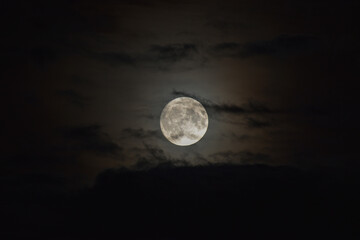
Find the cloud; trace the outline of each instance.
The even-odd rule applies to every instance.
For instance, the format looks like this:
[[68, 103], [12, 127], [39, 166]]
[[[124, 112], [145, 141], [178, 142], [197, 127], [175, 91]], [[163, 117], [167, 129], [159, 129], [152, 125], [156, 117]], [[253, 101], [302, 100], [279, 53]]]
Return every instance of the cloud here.
[[195, 54], [198, 54], [198, 49], [196, 45], [194, 44], [188, 43], [185, 43], [181, 44], [177, 44], [159, 45], [155, 45], [151, 46], [150, 53], [153, 54], [154, 60], [159, 61], [169, 62], [172, 63], [180, 61], [186, 59], [192, 59]]
[[71, 151], [77, 151], [79, 152], [88, 151], [103, 155], [114, 155], [120, 152], [123, 149], [115, 143], [111, 139], [107, 134], [102, 132], [100, 125], [88, 125], [90, 126], [69, 127], [65, 127], [60, 130], [63, 136], [66, 140], [64, 148]]
[[11, 150], [3, 153], [3, 169], [13, 169], [18, 171], [20, 166], [27, 172], [34, 172], [38, 171], [42, 172], [42, 169], [46, 168], [48, 172], [57, 172], [56, 168], [59, 168], [59, 164], [65, 167], [71, 165], [76, 166], [78, 160], [84, 156], [90, 156], [109, 158], [121, 158], [123, 153], [123, 148], [112, 139], [108, 134], [104, 133], [100, 125], [86, 125], [84, 126], [67, 126], [55, 127], [46, 131], [40, 131], [43, 129], [32, 129], [32, 132], [27, 133], [19, 137], [15, 150]]
[[170, 152], [165, 152], [164, 149], [154, 143], [162, 143], [158, 140], [164, 141], [165, 139], [162, 134], [160, 130], [148, 130], [141, 128], [136, 129], [132, 128], [126, 128], [121, 131], [120, 138], [122, 140], [127, 140], [130, 138], [136, 139], [137, 143], [137, 147], [129, 148], [124, 149], [128, 158], [135, 162], [129, 167], [132, 169], [136, 169], [140, 170], [163, 167], [173, 167], [193, 165], [208, 163], [206, 159], [199, 153], [192, 150], [187, 151], [179, 156], [176, 156]]
[[242, 32], [249, 29], [249, 26], [243, 23], [238, 22], [234, 21], [216, 20], [212, 20], [205, 24], [206, 27], [210, 27], [222, 33], [223, 34], [234, 34]]
[[14, 197], [17, 199], [23, 199], [19, 196], [27, 195], [32, 196], [39, 194], [40, 195], [52, 193], [58, 194], [66, 191], [69, 186], [65, 176], [60, 175], [62, 174], [42, 173], [38, 173], [35, 172], [31, 173], [22, 173], [15, 175], [4, 175], [1, 179], [0, 183], [0, 187], [2, 195], [2, 200], [10, 198], [10, 201], [14, 201], [11, 198]]
[[143, 114], [139, 116], [142, 116], [140, 117], [146, 118], [151, 120], [160, 119], [160, 116], [157, 116], [153, 114]]
[[[357, 171], [350, 172], [339, 169], [319, 169], [308, 171], [290, 167], [273, 167], [262, 165], [241, 166], [229, 165], [213, 165], [206, 166], [171, 168], [156, 168], [144, 171], [133, 171], [123, 168], [105, 170], [97, 176], [94, 186], [74, 191], [52, 194], [52, 187], [30, 188], [26, 178], [19, 184], [8, 184], [10, 181], [0, 181], [0, 186], [5, 186], [7, 191], [2, 191], [0, 210], [3, 224], [3, 235], [19, 239], [33, 238], [40, 239], [47, 239], [55, 234], [60, 239], [70, 239], [75, 235], [80, 235], [85, 239], [112, 239], [114, 235], [124, 239], [168, 239], [175, 235], [182, 239], [231, 239], [235, 236], [253, 238], [265, 239], [269, 233], [280, 226], [285, 230], [279, 233], [280, 239], [287, 239], [289, 233], [300, 231], [301, 237], [313, 234], [329, 237], [335, 233], [343, 234], [343, 229], [337, 230], [336, 226], [341, 226], [343, 219], [350, 219], [358, 214], [359, 190], [358, 192], [359, 176]], [[346, 222], [347, 230], [354, 232], [359, 228], [356, 221]], [[18, 231], [19, 226], [28, 231]], [[334, 226], [335, 231], [329, 230], [329, 226]], [[42, 182], [42, 179], [29, 182]], [[255, 231], [261, 228], [267, 231]], [[36, 229], [40, 230], [45, 232], [41, 234]]]
[[217, 163], [221, 163], [244, 164], [251, 164], [266, 163], [266, 161], [270, 159], [270, 156], [265, 154], [259, 153], [255, 153], [248, 151], [241, 151], [237, 152], [229, 151], [223, 151], [225, 152], [220, 152], [212, 154], [208, 157], [211, 159], [215, 162]]
[[124, 52], [107, 52], [103, 53], [92, 53], [91, 56], [101, 61], [111, 64], [122, 65], [126, 65], [133, 66], [137, 63], [138, 59], [136, 59], [136, 57]]
[[[280, 111], [271, 109], [265, 105], [261, 103], [256, 101], [250, 100], [244, 104], [240, 105], [235, 104], [231, 103], [216, 103], [208, 99], [183, 91], [179, 91], [174, 89], [171, 93], [176, 96], [181, 96], [190, 97], [196, 99], [201, 102], [206, 109], [210, 118], [212, 118], [222, 122], [233, 124], [242, 124], [249, 128], [263, 128], [271, 126], [273, 124], [268, 120], [263, 119], [268, 116], [267, 115], [280, 113]], [[231, 115], [243, 117], [244, 118], [240, 120], [229, 117]]]
[[[183, 91], [173, 90], [172, 94], [176, 96], [181, 96], [190, 97], [196, 99], [201, 102], [206, 109], [210, 118], [216, 119], [216, 120], [233, 124], [244, 124], [250, 128], [262, 128], [271, 126], [270, 120], [260, 120], [259, 118], [263, 119], [267, 115], [273, 114], [280, 113], [280, 111], [271, 109], [265, 105], [256, 101], [250, 100], [246, 103], [241, 105], [230, 103], [216, 103], [208, 99], [192, 94]], [[228, 115], [240, 116], [246, 118], [240, 121], [230, 117]]]
[[220, 43], [214, 46], [210, 49], [213, 55], [220, 57], [245, 58], [256, 56], [267, 56], [284, 57], [313, 50], [318, 46], [318, 40], [312, 36], [300, 35], [281, 35], [273, 39], [260, 41], [249, 42], [242, 44], [235, 42], [226, 42]]
[[141, 66], [150, 68], [154, 68], [162, 71], [175, 70], [191, 70], [195, 68], [199, 68], [203, 66], [207, 59], [205, 55], [201, 53], [199, 46], [193, 43], [170, 43], [172, 44], [158, 45], [151, 45], [148, 51], [138, 56], [138, 62]]
[[[240, 151], [236, 152], [230, 151], [223, 151], [214, 153], [207, 156], [204, 156], [199, 153], [195, 151], [190, 150], [181, 156], [175, 157], [170, 154], [168, 154], [161, 148], [152, 144], [147, 143], [143, 140], [143, 148], [138, 148], [131, 150], [136, 153], [135, 163], [129, 169], [143, 170], [162, 167], [172, 167], [195, 166], [208, 166], [216, 164], [260, 164], [269, 164], [271, 159], [270, 155], [265, 154], [261, 153], [257, 153], [250, 151]], [[249, 136], [232, 136], [240, 141], [246, 140]]]
[[70, 89], [65, 89], [67, 90], [59, 90], [56, 92], [58, 95], [63, 97], [72, 104], [81, 108], [86, 106], [87, 105], [88, 105], [89, 98], [87, 97], [82, 96], [82, 95], [75, 91]]
[[162, 139], [162, 136], [160, 131], [158, 130], [146, 130], [142, 128], [135, 129], [131, 128], [125, 128], [127, 129], [123, 129], [121, 134], [121, 138], [127, 138], [132, 137], [142, 139], [151, 138], [155, 138]]
[[136, 162], [132, 167], [133, 168], [138, 170], [142, 170], [154, 168], [165, 168], [163, 167], [169, 168], [183, 166], [189, 166], [190, 162], [186, 160], [173, 158], [165, 154], [164, 150], [156, 146], [151, 145], [144, 142], [143, 141], [144, 148], [146, 154], [142, 156], [139, 156], [139, 157]]
[[232, 141], [238, 141], [242, 142], [250, 139], [252, 137], [246, 134], [243, 134], [239, 135], [234, 133], [233, 131], [232, 133], [228, 134], [222, 134], [222, 138], [223, 137], [226, 139], [230, 139]]
[[162, 45], [152, 44], [147, 51], [130, 54], [125, 51], [105, 52], [94, 52], [90, 50], [86, 50], [88, 55], [106, 63], [134, 66], [153, 67], [163, 70], [168, 70], [170, 67], [181, 66], [186, 69], [192, 69], [194, 64], [198, 67], [203, 65], [207, 61], [208, 55], [204, 54], [202, 50], [208, 50], [207, 52], [214, 56], [219, 57], [246, 58], [257, 56], [265, 56], [284, 57], [313, 50], [319, 45], [318, 40], [312, 36], [298, 35], [281, 35], [277, 37], [269, 40], [247, 42], [249, 43], [225, 42], [203, 48], [197, 44], [189, 42], [185, 43], [174, 43]]
[[263, 128], [271, 126], [271, 123], [269, 121], [265, 121], [257, 119], [250, 117], [249, 116], [246, 120], [247, 126], [251, 128]]
[[204, 107], [218, 113], [242, 114], [251, 113], [259, 113], [257, 114], [264, 113], [262, 114], [269, 113], [275, 113], [275, 111], [270, 109], [266, 106], [265, 105], [255, 101], [249, 101], [245, 104], [241, 105], [222, 103], [216, 103], [212, 101], [193, 94], [182, 91], [177, 90], [173, 90], [172, 93], [173, 95], [180, 96], [190, 97], [198, 100], [202, 103]]
[[85, 51], [84, 54], [106, 63], [114, 65], [124, 65], [136, 67], [151, 68], [162, 70], [169, 70], [170, 68], [189, 69], [200, 66], [205, 62], [205, 57], [199, 52], [199, 48], [196, 44], [190, 43], [171, 43], [173, 44], [157, 45], [153, 45], [149, 46], [149, 49], [143, 52], [134, 52], [130, 54], [125, 51], [109, 52], [94, 52], [90, 50]]
[[221, 52], [219, 51], [232, 50], [236, 50], [242, 46], [238, 43], [232, 42], [226, 42], [218, 44], [213, 47], [213, 50], [217, 51]]
[[149, 145], [149, 144], [144, 143], [145, 148], [150, 155], [155, 159], [160, 162], [166, 162], [171, 161], [171, 158], [166, 156], [163, 150], [157, 147]]

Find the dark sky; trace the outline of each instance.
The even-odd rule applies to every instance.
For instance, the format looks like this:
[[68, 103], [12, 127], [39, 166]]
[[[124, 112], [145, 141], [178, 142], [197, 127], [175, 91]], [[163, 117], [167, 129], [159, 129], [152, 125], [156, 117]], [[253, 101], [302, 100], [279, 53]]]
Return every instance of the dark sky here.
[[[173, 170], [184, 167], [188, 170], [211, 167], [210, 175], [218, 176], [215, 165], [237, 169], [242, 166], [256, 166], [314, 171], [328, 167], [332, 171], [357, 171], [359, 165], [357, 149], [359, 124], [356, 83], [359, 79], [360, 55], [358, 18], [359, 2], [354, 0], [305, 0], [281, 1], [251, 0], [247, 1], [215, 0], [170, 1], [160, 0], [132, 0], [26, 1], [1, 2], [1, 33], [2, 45], [1, 96], [2, 140], [0, 158], [0, 171], [6, 191], [15, 186], [15, 192], [29, 191], [23, 189], [79, 189], [99, 184], [99, 177], [123, 169], [150, 172], [157, 168]], [[160, 131], [159, 118], [163, 108], [170, 100], [181, 96], [190, 96], [201, 102], [209, 114], [209, 128], [203, 139], [196, 144], [186, 147], [175, 146], [166, 140]], [[228, 186], [225, 180], [213, 189]], [[287, 182], [287, 173], [280, 176]]]
[[[347, 167], [358, 166], [352, 135], [358, 127], [356, 91], [350, 83], [358, 80], [359, 50], [356, 1], [197, 1], [79, 1], [12, 1], [3, 5], [4, 73], [3, 84], [3, 114], [5, 121], [2, 168], [6, 173], [21, 172], [52, 173], [89, 181], [106, 168], [152, 166], [168, 161], [175, 165], [187, 164], [192, 165], [214, 163], [284, 165], [294, 165], [305, 167], [321, 165]], [[167, 102], [178, 96], [192, 96], [204, 104], [210, 116], [209, 130], [201, 141], [192, 146], [184, 148], [173, 145], [162, 136], [159, 126], [159, 115]]]

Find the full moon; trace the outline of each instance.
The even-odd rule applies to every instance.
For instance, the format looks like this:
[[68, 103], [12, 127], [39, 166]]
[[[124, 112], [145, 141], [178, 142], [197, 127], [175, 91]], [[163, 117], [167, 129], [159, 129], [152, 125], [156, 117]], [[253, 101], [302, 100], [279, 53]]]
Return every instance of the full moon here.
[[161, 114], [160, 120], [160, 124], [161, 130], [164, 136], [172, 143], [176, 145], [182, 146], [186, 146], [191, 145], [199, 141], [205, 134], [207, 130], [208, 126], [208, 117], [207, 113], [205, 109], [201, 103], [192, 98], [186, 97], [179, 97], [169, 102], [164, 108]]

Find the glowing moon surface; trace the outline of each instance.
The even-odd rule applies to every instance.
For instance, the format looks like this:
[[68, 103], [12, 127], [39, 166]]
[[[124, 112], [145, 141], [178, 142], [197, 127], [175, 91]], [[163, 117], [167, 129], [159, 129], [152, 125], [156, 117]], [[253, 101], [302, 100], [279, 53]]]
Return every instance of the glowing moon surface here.
[[186, 146], [191, 145], [199, 141], [205, 134], [207, 130], [208, 126], [208, 117], [207, 113], [205, 109], [201, 103], [192, 98], [186, 97], [179, 97], [169, 102], [164, 108], [161, 114], [160, 120], [160, 124], [161, 130], [164, 136], [172, 143], [176, 145], [182, 146]]

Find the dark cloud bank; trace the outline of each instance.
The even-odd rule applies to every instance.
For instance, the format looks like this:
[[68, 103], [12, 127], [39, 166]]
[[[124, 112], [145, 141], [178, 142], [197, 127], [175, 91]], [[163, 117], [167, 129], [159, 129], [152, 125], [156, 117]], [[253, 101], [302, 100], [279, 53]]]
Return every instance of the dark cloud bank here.
[[[273, 235], [280, 239], [326, 238], [332, 236], [339, 236], [343, 239], [349, 239], [355, 234], [359, 221], [358, 203], [360, 199], [358, 187], [359, 177], [349, 172], [342, 172], [337, 169], [315, 169], [308, 171], [287, 167], [271, 167], [262, 165], [244, 166], [215, 165], [203, 167], [161, 167], [146, 171], [131, 171], [123, 169], [105, 171], [99, 175], [93, 187], [73, 193], [53, 193], [45, 188], [39, 188], [40, 183], [62, 184], [60, 180], [50, 180], [45, 176], [34, 176], [10, 181], [3, 179], [2, 184], [6, 189], [1, 199], [2, 236], [6, 239], [20, 239], [34, 237], [38, 239], [216, 239], [263, 238]], [[18, 190], [26, 183], [27, 191]]]

